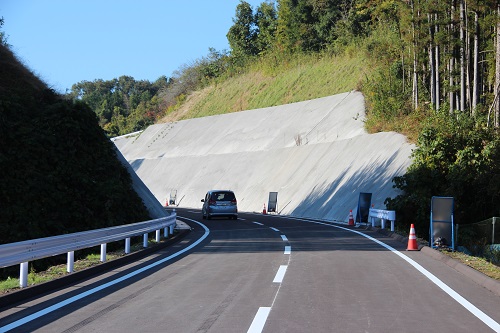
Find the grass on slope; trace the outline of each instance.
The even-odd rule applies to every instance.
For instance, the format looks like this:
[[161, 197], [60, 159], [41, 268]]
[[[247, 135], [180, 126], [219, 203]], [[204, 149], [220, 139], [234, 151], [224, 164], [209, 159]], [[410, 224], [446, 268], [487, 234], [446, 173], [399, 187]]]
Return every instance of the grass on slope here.
[[357, 54], [347, 54], [340, 56], [326, 54], [304, 55], [286, 60], [281, 60], [270, 57], [261, 59], [255, 63], [245, 72], [212, 85], [191, 95], [181, 107], [165, 117], [161, 122], [171, 121], [201, 117], [280, 105], [333, 95], [357, 89], [366, 74], [366, 62], [362, 53], [358, 52]]

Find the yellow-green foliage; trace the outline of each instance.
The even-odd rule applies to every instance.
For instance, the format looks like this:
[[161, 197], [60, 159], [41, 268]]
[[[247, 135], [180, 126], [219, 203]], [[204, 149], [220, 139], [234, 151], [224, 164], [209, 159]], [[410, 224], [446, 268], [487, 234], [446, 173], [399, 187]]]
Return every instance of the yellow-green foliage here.
[[205, 90], [203, 96], [195, 101], [187, 112], [183, 114], [181, 119], [186, 119], [279, 105], [328, 96], [357, 89], [366, 73], [366, 61], [360, 52], [354, 56], [347, 55], [337, 56], [328, 54], [296, 55], [278, 63], [274, 58], [268, 57], [257, 60], [243, 73], [213, 84]]

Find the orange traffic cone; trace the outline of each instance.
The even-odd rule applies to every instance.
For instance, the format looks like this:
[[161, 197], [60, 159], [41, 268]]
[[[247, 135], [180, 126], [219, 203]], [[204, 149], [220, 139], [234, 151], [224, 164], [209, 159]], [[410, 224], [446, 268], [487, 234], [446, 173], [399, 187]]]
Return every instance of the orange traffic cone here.
[[411, 224], [410, 231], [407, 248], [407, 251], [413, 251], [418, 250], [418, 246], [417, 241], [414, 224]]
[[265, 203], [263, 207], [263, 212], [262, 212], [265, 216], [267, 213]]
[[168, 200], [167, 198], [165, 206], [168, 207]]
[[349, 219], [348, 224], [349, 226], [353, 226], [355, 225], [353, 217], [352, 210], [350, 210], [349, 215]]

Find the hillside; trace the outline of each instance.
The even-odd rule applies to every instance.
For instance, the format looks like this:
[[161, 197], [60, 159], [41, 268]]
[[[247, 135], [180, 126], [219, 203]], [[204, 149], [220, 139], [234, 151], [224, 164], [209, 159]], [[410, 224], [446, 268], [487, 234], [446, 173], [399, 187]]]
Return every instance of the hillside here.
[[63, 99], [17, 60], [8, 48], [0, 45], [0, 185], [0, 244], [141, 221], [150, 218], [139, 196], [133, 191], [130, 176], [117, 159], [113, 146], [99, 126], [95, 114], [83, 103]]
[[334, 95], [348, 91], [359, 89], [365, 76], [370, 70], [363, 53], [346, 53], [339, 56], [329, 54], [319, 55], [305, 55], [291, 58], [289, 62], [274, 62], [273, 59], [265, 58], [258, 59], [244, 72], [238, 75], [216, 81], [207, 87], [193, 92], [187, 98], [179, 107], [160, 119], [158, 123], [222, 114], [281, 105]]

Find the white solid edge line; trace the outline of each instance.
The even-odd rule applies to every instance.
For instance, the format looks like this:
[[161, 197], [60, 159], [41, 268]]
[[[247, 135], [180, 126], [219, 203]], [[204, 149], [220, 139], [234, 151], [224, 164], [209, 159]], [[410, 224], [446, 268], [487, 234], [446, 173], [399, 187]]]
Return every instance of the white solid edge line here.
[[284, 253], [285, 254], [291, 254], [291, 246], [285, 246]]
[[284, 241], [288, 241], [287, 237], [285, 236], [287, 235], [281, 235], [282, 240]]
[[6, 332], [43, 316], [59, 309], [67, 305], [77, 301], [97, 292], [121, 282], [170, 260], [192, 249], [204, 240], [210, 233], [209, 229], [204, 225], [194, 220], [183, 218], [196, 223], [205, 229], [203, 236], [189, 246], [180, 251], [158, 261], [134, 271], [114, 280], [113, 280], [84, 292], [76, 295], [68, 299], [55, 304], [4, 326], [0, 327], [0, 333]]
[[280, 265], [280, 266], [273, 281], [273, 283], [282, 283], [283, 280], [287, 269], [287, 265]]
[[266, 322], [266, 321], [271, 309], [271, 307], [260, 307], [255, 316], [247, 332], [248, 333], [261, 333]]
[[441, 289], [461, 305], [484, 323], [496, 332], [500, 332], [500, 324], [498, 323], [467, 300], [451, 288], [438, 278], [415, 261], [394, 248], [372, 237], [361, 232], [336, 225], [321, 222], [305, 220], [296, 218], [291, 218], [297, 220], [329, 226], [352, 232], [360, 235], [386, 248], [406, 261], [420, 272]]

